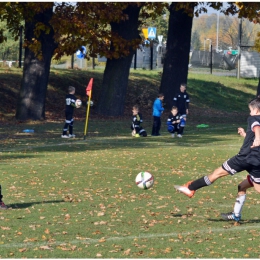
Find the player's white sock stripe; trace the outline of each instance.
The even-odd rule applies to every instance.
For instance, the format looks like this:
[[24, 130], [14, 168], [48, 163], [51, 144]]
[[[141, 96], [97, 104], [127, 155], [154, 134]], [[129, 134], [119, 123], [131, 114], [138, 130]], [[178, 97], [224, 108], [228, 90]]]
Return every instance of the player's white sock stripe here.
[[212, 184], [209, 179], [208, 176], [205, 176], [204, 179], [205, 182], [208, 186]]

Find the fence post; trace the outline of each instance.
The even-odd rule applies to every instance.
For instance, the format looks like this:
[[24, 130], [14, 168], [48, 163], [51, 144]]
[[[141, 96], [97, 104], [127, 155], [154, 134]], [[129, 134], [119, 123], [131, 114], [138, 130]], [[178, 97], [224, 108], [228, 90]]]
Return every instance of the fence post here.
[[240, 72], [241, 56], [241, 43], [242, 27], [242, 18], [240, 18], [239, 23], [239, 32], [238, 47], [238, 58], [237, 73], [237, 79], [240, 79]]
[[152, 71], [153, 69], [153, 40], [151, 40], [150, 45], [150, 51], [151, 51], [150, 55], [151, 53], [150, 58], [151, 56], [150, 67]]
[[210, 65], [210, 71], [212, 75], [212, 65], [213, 67], [212, 60], [212, 54], [213, 56], [212, 47], [212, 43], [210, 47], [211, 47], [211, 52], [210, 56], [211, 54]]
[[134, 56], [135, 54], [134, 59], [134, 68], [136, 71], [137, 63], [137, 50], [136, 48], [135, 52]]

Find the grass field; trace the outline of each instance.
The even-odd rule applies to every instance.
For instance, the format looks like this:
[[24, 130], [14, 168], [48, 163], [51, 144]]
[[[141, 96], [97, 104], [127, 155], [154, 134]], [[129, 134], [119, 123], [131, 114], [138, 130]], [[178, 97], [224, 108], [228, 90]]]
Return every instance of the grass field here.
[[[84, 119], [84, 108], [77, 110], [77, 118], [75, 122], [75, 139], [60, 139], [63, 124], [63, 118], [55, 119], [53, 109], [47, 111], [50, 119], [43, 122], [18, 122], [5, 116], [0, 127], [1, 182], [5, 203], [11, 208], [0, 212], [1, 225], [0, 258], [260, 258], [259, 238], [260, 234], [259, 196], [254, 190], [249, 191], [240, 224], [235, 226], [233, 222], [225, 222], [220, 217], [220, 213], [232, 210], [236, 195], [238, 183], [246, 176], [245, 172], [219, 180], [211, 186], [197, 191], [195, 197], [190, 199], [175, 191], [172, 185], [180, 184], [207, 174], [220, 165], [228, 158], [237, 153], [243, 141], [236, 133], [238, 126], [246, 127], [247, 99], [254, 95], [257, 80], [237, 80], [191, 74], [189, 80], [194, 88], [190, 92], [193, 101], [190, 118], [182, 139], [171, 138], [163, 124], [160, 137], [134, 138], [130, 135], [130, 125], [131, 117], [126, 116], [119, 119], [111, 118], [107, 119], [90, 116], [88, 137], [83, 140]], [[137, 80], [144, 85], [153, 88], [147, 95], [152, 97], [158, 78], [156, 72], [150, 83], [149, 72], [132, 72], [130, 85]], [[139, 189], [134, 182], [136, 175], [143, 170], [153, 173], [155, 180], [153, 188], [146, 190]], [[146, 116], [144, 125], [149, 135], [151, 130], [151, 117]], [[51, 90], [61, 94], [64, 90], [55, 88], [56, 80], [53, 75]], [[211, 87], [211, 91], [199, 92], [202, 84]], [[21, 131], [28, 128], [36, 130], [34, 134], [25, 134]], [[200, 123], [209, 124], [209, 128], [199, 129], [195, 127]]]

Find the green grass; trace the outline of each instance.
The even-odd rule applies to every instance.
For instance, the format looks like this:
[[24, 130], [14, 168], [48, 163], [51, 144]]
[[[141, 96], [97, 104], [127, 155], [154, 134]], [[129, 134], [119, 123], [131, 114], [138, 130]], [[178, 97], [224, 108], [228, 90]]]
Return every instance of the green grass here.
[[[197, 192], [193, 199], [189, 199], [174, 190], [173, 185], [182, 183], [209, 173], [225, 160], [237, 152], [243, 140], [236, 134], [234, 125], [213, 125], [206, 129], [198, 129], [188, 125], [183, 139], [172, 139], [163, 127], [162, 137], [132, 138], [128, 129], [129, 122], [124, 120], [117, 122], [94, 120], [90, 122], [88, 137], [84, 141], [80, 133], [84, 126], [84, 122], [76, 122], [75, 131], [79, 138], [65, 140], [60, 138], [61, 123], [39, 123], [23, 125], [23, 127], [36, 129], [33, 135], [21, 134], [22, 126], [9, 126], [8, 137], [1, 140], [1, 164], [2, 172], [1, 183], [3, 188], [4, 200], [12, 209], [0, 211], [1, 225], [0, 257], [5, 258], [97, 258], [259, 258], [259, 247], [251, 245], [254, 240], [259, 241], [259, 232], [258, 195], [253, 190], [249, 192], [243, 215], [243, 220], [239, 226], [221, 220], [219, 213], [232, 210], [236, 195], [237, 185], [245, 176], [246, 172], [220, 180], [213, 185]], [[144, 170], [151, 172], [155, 178], [154, 187], [148, 190], [142, 190], [136, 187], [134, 181], [137, 173]], [[151, 124], [145, 125], [149, 131]], [[2, 125], [1, 132], [6, 128]]]
[[[63, 101], [57, 101], [65, 92], [69, 83], [76, 85], [78, 96], [84, 96], [84, 85], [93, 76], [96, 89], [96, 99], [102, 79], [102, 71], [63, 71], [53, 70], [51, 74], [47, 104], [47, 121], [18, 123], [13, 119], [14, 111], [13, 106], [1, 106], [2, 120], [0, 126], [1, 183], [5, 202], [11, 209], [0, 211], [1, 225], [0, 258], [260, 258], [260, 248], [258, 244], [260, 234], [259, 195], [253, 190], [249, 190], [240, 225], [220, 220], [220, 213], [231, 211], [236, 198], [237, 184], [247, 176], [245, 172], [219, 180], [211, 186], [198, 191], [192, 200], [173, 190], [173, 184], [181, 184], [207, 174], [238, 152], [243, 140], [236, 133], [238, 126], [246, 127], [246, 118], [248, 113], [247, 100], [255, 95], [257, 80], [240, 80], [209, 75], [198, 75], [191, 73], [189, 77], [189, 91], [192, 101], [188, 122], [183, 139], [171, 138], [163, 123], [161, 137], [133, 138], [130, 133], [131, 112], [127, 110], [124, 118], [100, 118], [91, 110], [87, 139], [83, 139], [85, 109], [76, 109], [75, 132], [77, 139], [60, 139], [63, 122]], [[143, 87], [146, 94], [139, 100], [147, 110], [144, 125], [150, 135], [152, 121], [149, 100], [153, 100], [158, 86], [159, 72], [133, 71], [130, 76], [130, 85], [126, 109], [140, 91], [139, 87]], [[11, 100], [17, 91], [17, 85], [21, 76], [19, 69], [6, 72], [0, 70], [1, 93]], [[137, 174], [144, 170], [153, 173], [155, 180], [154, 186], [148, 190], [141, 190], [136, 186], [134, 181]], [[22, 130], [27, 128], [34, 129], [35, 134], [23, 134]], [[195, 126], [200, 123], [209, 124], [209, 128], [199, 129]], [[165, 123], [167, 113], [162, 116]], [[208, 91], [201, 91], [201, 86]]]

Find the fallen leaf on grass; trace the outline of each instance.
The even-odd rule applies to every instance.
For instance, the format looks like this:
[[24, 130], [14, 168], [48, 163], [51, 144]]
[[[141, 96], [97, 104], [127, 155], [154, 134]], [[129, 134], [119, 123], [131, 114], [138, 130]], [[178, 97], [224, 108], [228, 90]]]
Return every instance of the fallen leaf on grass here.
[[19, 252], [26, 252], [28, 250], [26, 248], [23, 248], [19, 249]]
[[124, 251], [124, 255], [129, 255], [131, 250], [132, 249], [126, 249], [128, 250]]
[[10, 228], [9, 227], [5, 227], [1, 226], [0, 228], [3, 230], [10, 230]]
[[52, 248], [48, 246], [40, 246], [39, 248], [43, 250], [51, 250]]

